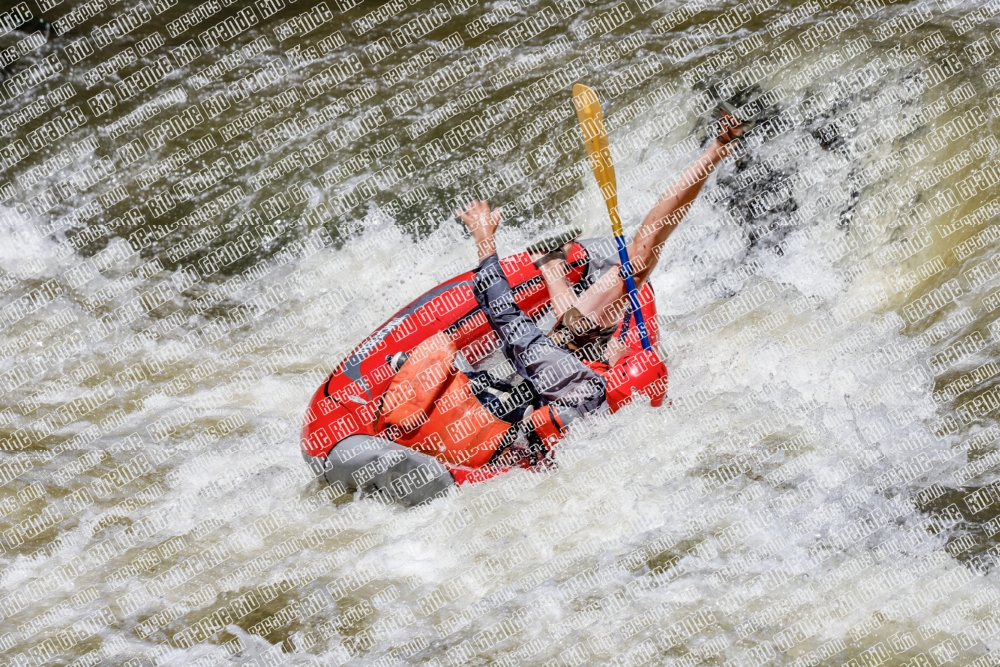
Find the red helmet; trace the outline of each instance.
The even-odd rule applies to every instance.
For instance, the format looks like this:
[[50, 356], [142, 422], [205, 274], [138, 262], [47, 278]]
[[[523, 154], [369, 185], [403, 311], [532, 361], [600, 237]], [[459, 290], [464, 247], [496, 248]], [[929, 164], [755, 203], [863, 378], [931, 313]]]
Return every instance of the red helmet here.
[[668, 376], [667, 368], [652, 350], [628, 351], [605, 375], [606, 383], [606, 395], [610, 411], [615, 412], [632, 400], [633, 389], [649, 397], [653, 406], [658, 407], [662, 405], [666, 393]]

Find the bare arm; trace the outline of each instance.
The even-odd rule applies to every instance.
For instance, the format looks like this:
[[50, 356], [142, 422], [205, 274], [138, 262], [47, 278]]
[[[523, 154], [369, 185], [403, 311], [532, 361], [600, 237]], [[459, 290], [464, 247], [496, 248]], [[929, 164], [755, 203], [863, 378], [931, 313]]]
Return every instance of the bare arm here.
[[567, 268], [566, 263], [561, 260], [555, 260], [542, 265], [540, 270], [545, 281], [552, 302], [553, 312], [558, 321], [569, 308], [576, 305], [577, 297], [566, 278]]
[[[486, 201], [473, 200], [462, 210], [456, 210], [455, 214], [462, 219], [475, 240], [479, 263], [496, 252], [494, 236], [501, 219], [501, 208], [492, 209]], [[550, 295], [556, 317], [561, 318], [564, 313], [576, 304], [577, 297], [566, 278], [567, 268], [564, 260], [552, 260], [541, 266], [541, 271]]]
[[463, 220], [475, 240], [478, 257], [480, 263], [489, 256], [497, 252], [494, 237], [497, 228], [501, 219], [501, 208], [492, 209], [486, 201], [473, 200], [461, 211], [456, 210], [455, 214]]
[[729, 154], [730, 150], [727, 144], [716, 138], [698, 159], [686, 169], [674, 184], [657, 202], [644, 219], [629, 248], [629, 255], [637, 285], [640, 286], [648, 278], [658, 259], [664, 243], [690, 209], [705, 183], [719, 162]]
[[[629, 248], [629, 258], [637, 286], [641, 286], [648, 278], [656, 264], [666, 240], [687, 213], [706, 181], [720, 161], [730, 154], [729, 144], [742, 134], [742, 128], [735, 120], [719, 137], [712, 141], [702, 155], [686, 169], [674, 184], [657, 202], [644, 219]], [[621, 315], [625, 291], [624, 282], [616, 271], [609, 271], [579, 297], [577, 306], [580, 311], [603, 326], [611, 326]]]

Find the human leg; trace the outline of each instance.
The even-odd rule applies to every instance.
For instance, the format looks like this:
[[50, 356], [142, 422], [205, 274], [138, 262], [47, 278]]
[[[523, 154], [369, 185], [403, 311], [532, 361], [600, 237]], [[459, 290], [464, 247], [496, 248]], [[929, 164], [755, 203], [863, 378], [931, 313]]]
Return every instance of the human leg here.
[[513, 300], [513, 294], [495, 253], [481, 261], [474, 282], [474, 293], [492, 327], [500, 339], [504, 354], [521, 376], [532, 382], [539, 394], [548, 401], [577, 409], [582, 413], [595, 409], [603, 402], [605, 380], [570, 353], [556, 346], [520, 309]]
[[473, 201], [462, 211], [456, 211], [475, 239], [480, 263], [474, 283], [474, 293], [492, 327], [499, 337], [504, 354], [521, 376], [531, 382], [540, 396], [550, 402], [577, 409], [581, 414], [595, 409], [604, 401], [604, 379], [570, 353], [557, 347], [516, 305], [508, 282], [500, 266], [493, 237], [500, 220], [500, 209], [492, 209], [487, 202]]

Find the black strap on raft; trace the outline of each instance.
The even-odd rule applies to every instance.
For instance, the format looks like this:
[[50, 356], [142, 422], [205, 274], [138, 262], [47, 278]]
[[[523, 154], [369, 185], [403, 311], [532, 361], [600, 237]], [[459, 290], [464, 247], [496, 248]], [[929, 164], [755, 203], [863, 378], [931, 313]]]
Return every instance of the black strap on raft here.
[[542, 442], [541, 438], [531, 429], [525, 425], [526, 433], [526, 437], [528, 445], [528, 458], [530, 466], [534, 468], [538, 466], [549, 458], [549, 452]]
[[[509, 423], [513, 423], [519, 420], [527, 406], [532, 405], [537, 406], [540, 397], [534, 385], [527, 379], [516, 385], [512, 384], [489, 375], [488, 371], [465, 372], [470, 381], [470, 389], [484, 407], [498, 419]], [[500, 398], [489, 392], [488, 387], [507, 394], [507, 398]]]
[[[543, 444], [541, 439], [527, 423], [521, 421], [511, 426], [506, 433], [500, 445], [488, 463], [492, 465], [515, 465], [526, 459], [530, 467], [534, 468], [549, 460], [550, 455], [548, 450]], [[520, 435], [524, 435], [528, 447], [514, 454], [513, 445]]]
[[469, 378], [471, 386], [472, 393], [477, 394], [483, 391], [488, 387], [504, 392], [514, 394], [514, 389], [513, 385], [492, 375], [487, 371], [465, 371], [465, 375]]
[[[523, 434], [529, 439], [529, 448], [528, 457], [529, 463], [533, 466], [537, 465], [538, 459], [530, 442], [530, 438], [533, 433], [523, 421], [518, 421], [510, 426], [502, 438], [500, 443], [486, 465], [496, 467], [517, 465], [524, 457], [523, 452], [516, 452], [514, 445], [518, 438]], [[540, 439], [537, 445], [541, 445]]]

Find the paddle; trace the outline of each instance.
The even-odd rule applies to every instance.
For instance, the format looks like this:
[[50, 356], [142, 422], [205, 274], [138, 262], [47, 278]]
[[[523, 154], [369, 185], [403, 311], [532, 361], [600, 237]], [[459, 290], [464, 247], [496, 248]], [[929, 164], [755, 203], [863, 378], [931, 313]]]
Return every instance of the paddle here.
[[604, 197], [611, 221], [619, 256], [623, 267], [622, 271], [628, 292], [631, 312], [635, 317], [643, 348], [647, 351], [651, 349], [638, 297], [638, 291], [633, 277], [626, 243], [617, 209], [617, 194], [615, 173], [610, 152], [600, 104], [596, 94], [588, 87], [582, 84], [575, 84], [573, 88], [573, 99], [593, 172]]

